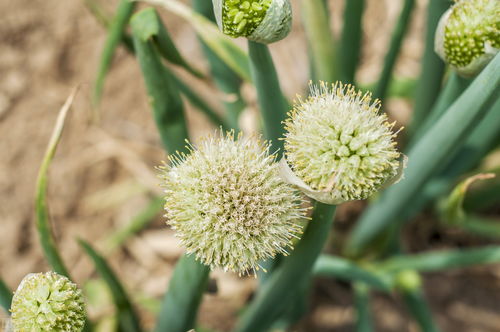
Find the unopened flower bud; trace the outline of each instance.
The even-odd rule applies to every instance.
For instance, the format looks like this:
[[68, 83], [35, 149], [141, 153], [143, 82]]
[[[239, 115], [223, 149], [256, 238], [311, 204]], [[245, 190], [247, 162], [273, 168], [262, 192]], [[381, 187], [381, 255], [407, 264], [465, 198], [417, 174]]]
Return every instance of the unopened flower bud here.
[[380, 106], [379, 101], [371, 102], [371, 95], [358, 92], [353, 86], [336, 83], [331, 88], [322, 82], [319, 87], [311, 85], [311, 96], [305, 101], [299, 99], [286, 121], [285, 148], [285, 156], [280, 163], [282, 175], [288, 182], [297, 186], [307, 195], [318, 201], [329, 204], [339, 204], [346, 201], [365, 199], [382, 187], [394, 183], [401, 178], [405, 162], [400, 160], [401, 154], [397, 151], [394, 139], [396, 135], [392, 130], [395, 123], [389, 123], [386, 115], [379, 113]]
[[63, 332], [78, 332], [82, 330], [85, 322], [85, 312], [83, 298], [81, 290], [72, 282], [67, 278], [54, 272], [28, 274], [21, 282], [16, 291], [13, 298], [11, 307], [13, 331], [18, 332], [30, 331]]
[[443, 14], [438, 26], [435, 39], [435, 49], [439, 56], [460, 74], [467, 77], [473, 76], [480, 72], [498, 52], [500, 48], [500, 0], [458, 0], [450, 9]]
[[232, 132], [222, 137], [208, 137], [196, 148], [192, 146], [189, 155], [180, 154], [170, 156], [170, 165], [161, 166], [163, 183], [165, 190], [165, 206], [167, 221], [174, 230], [189, 254], [194, 254], [199, 261], [213, 268], [219, 267], [242, 274], [248, 270], [259, 270], [259, 261], [273, 257], [278, 253], [286, 255], [291, 247], [292, 240], [300, 235], [302, 229], [299, 222], [305, 214], [300, 196], [293, 187], [283, 181], [279, 175], [279, 168], [274, 155], [269, 155], [269, 144], [239, 136], [236, 141]]
[[292, 13], [290, 0], [213, 0], [214, 10], [218, 25], [224, 34], [234, 37], [245, 37], [250, 40], [257, 42], [268, 44], [278, 41], [286, 37], [290, 31], [291, 27]]

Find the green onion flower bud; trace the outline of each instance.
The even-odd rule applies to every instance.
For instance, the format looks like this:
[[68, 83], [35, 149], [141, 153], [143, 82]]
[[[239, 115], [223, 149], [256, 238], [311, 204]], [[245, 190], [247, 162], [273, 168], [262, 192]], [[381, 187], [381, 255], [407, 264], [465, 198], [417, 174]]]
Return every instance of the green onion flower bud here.
[[401, 154], [397, 151], [394, 139], [397, 133], [392, 132], [394, 123], [389, 123], [386, 114], [379, 114], [380, 104], [378, 100], [372, 103], [370, 93], [363, 94], [350, 85], [337, 82], [331, 88], [322, 82], [319, 87], [311, 85], [311, 96], [305, 101], [299, 99], [285, 122], [286, 131], [285, 138], [285, 158], [280, 162], [282, 175], [288, 182], [297, 186], [307, 195], [316, 200], [328, 204], [339, 204], [346, 201], [365, 199], [382, 187], [397, 182], [401, 177], [405, 162], [400, 160]]
[[240, 136], [235, 141], [233, 131], [219, 138], [208, 137], [197, 148], [190, 146], [191, 154], [178, 154], [169, 157], [171, 164], [160, 167], [165, 191], [165, 209], [168, 222], [175, 231], [176, 235], [187, 249], [187, 254], [194, 254], [198, 260], [212, 268], [220, 267], [241, 274], [248, 270], [258, 271], [260, 267], [258, 262], [272, 257], [279, 253], [287, 255], [293, 239], [298, 237], [302, 230], [298, 222], [304, 217], [305, 213], [300, 196], [293, 187], [283, 181], [279, 174], [279, 167], [275, 160], [275, 155], [269, 155], [269, 144], [257, 140], [245, 139]]
[[290, 0], [213, 0], [214, 10], [218, 25], [224, 34], [234, 37], [245, 37], [253, 41], [268, 44], [278, 41], [286, 37], [291, 29], [292, 12]]
[[85, 322], [85, 312], [83, 298], [81, 290], [72, 282], [67, 278], [54, 272], [28, 274], [21, 282], [13, 297], [11, 308], [13, 331], [18, 332], [38, 331], [65, 332], [78, 332], [82, 330]]
[[498, 52], [500, 48], [500, 0], [458, 0], [442, 17], [437, 29], [435, 41], [435, 49], [439, 56], [460, 74], [467, 77], [473, 76], [480, 72]]

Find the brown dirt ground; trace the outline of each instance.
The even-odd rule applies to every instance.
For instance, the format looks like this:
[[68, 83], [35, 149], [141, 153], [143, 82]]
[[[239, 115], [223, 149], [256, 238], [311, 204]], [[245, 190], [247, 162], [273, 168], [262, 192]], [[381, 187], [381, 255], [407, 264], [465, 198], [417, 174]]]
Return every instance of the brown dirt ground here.
[[[78, 247], [74, 238], [80, 237], [88, 240], [104, 251], [106, 236], [130, 220], [159, 191], [154, 168], [164, 157], [152, 119], [137, 62], [123, 49], [119, 49], [106, 83], [99, 126], [91, 123], [90, 89], [95, 75], [105, 33], [80, 0], [64, 1], [2, 0], [0, 6], [0, 72], [0, 276], [14, 289], [25, 274], [49, 269], [42, 255], [34, 225], [34, 191], [37, 172], [59, 108], [74, 85], [81, 84], [81, 89], [76, 101], [51, 171], [49, 196], [51, 213], [59, 247], [75, 279], [80, 283], [96, 275], [90, 262]], [[442, 331], [483, 332], [500, 331], [498, 308], [500, 301], [500, 266], [493, 266], [429, 275], [425, 279], [426, 293]], [[150, 227], [125, 244], [122, 249], [107, 253], [112, 265], [135, 298], [159, 298], [164, 292], [175, 263], [182, 251], [172, 233], [159, 216]], [[316, 284], [310, 313], [297, 327], [296, 331], [353, 331], [352, 297], [348, 285], [320, 279]], [[242, 278], [217, 271], [212, 277], [219, 290], [205, 296], [200, 315], [201, 325], [228, 332], [239, 311], [256, 286], [254, 278]], [[400, 4], [394, 0], [369, 0], [365, 18], [365, 41], [362, 66], [358, 74], [360, 82], [370, 82], [377, 75]], [[291, 97], [305, 89], [308, 75], [305, 41], [296, 10], [297, 19], [291, 37], [271, 47], [286, 94]], [[377, 331], [417, 331], [398, 299], [377, 293], [372, 307], [377, 323]], [[420, 0], [396, 70], [398, 76], [414, 77], [418, 74], [425, 0]], [[162, 13], [178, 45], [196, 67], [207, 70], [193, 31], [187, 24], [170, 14]], [[419, 238], [412, 250], [416, 251], [440, 245], [431, 243], [437, 228], [430, 219], [422, 218], [415, 228]], [[206, 119], [188, 107], [190, 131], [194, 141], [212, 130]], [[347, 204], [338, 212], [338, 237], [359, 212], [363, 204]], [[405, 123], [411, 107], [405, 100], [390, 100], [387, 107], [394, 118]], [[219, 108], [214, 87], [195, 80], [179, 72], [202, 94]], [[343, 0], [331, 0], [333, 29], [338, 33]], [[255, 110], [249, 110], [244, 117], [245, 127], [251, 128], [255, 122]], [[154, 322], [152, 314], [141, 305], [142, 319], [148, 327]], [[117, 1], [103, 1], [104, 6], [111, 12]], [[89, 311], [95, 317], [102, 315], [106, 308]], [[254, 92], [247, 88], [247, 98], [254, 103]]]

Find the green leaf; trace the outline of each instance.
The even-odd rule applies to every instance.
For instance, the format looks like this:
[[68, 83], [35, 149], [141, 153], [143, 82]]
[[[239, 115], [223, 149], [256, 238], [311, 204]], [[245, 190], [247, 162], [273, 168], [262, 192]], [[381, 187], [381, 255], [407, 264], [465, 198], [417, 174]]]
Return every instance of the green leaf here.
[[151, 4], [160, 6], [183, 18], [190, 23], [204, 42], [232, 69], [243, 79], [250, 82], [251, 78], [248, 56], [237, 46], [232, 42], [230, 38], [222, 34], [214, 23], [199, 14], [198, 14], [182, 3], [176, 0], [142, 0]]
[[252, 77], [256, 87], [260, 109], [264, 125], [264, 134], [265, 138], [271, 141], [273, 150], [280, 149], [280, 155], [283, 148], [283, 141], [279, 139], [282, 137], [284, 130], [282, 124], [286, 117], [288, 106], [284, 96], [283, 96], [276, 70], [270, 53], [267, 45], [248, 41]]
[[394, 273], [405, 270], [413, 270], [423, 272], [430, 272], [463, 268], [475, 265], [494, 264], [500, 262], [500, 246], [488, 246], [483, 248], [473, 249], [443, 250], [439, 251], [434, 251], [412, 255], [404, 255], [393, 257], [376, 265], [379, 271], [387, 273]]
[[418, 129], [428, 115], [440, 92], [445, 70], [445, 64], [439, 57], [434, 50], [435, 36], [437, 26], [442, 14], [450, 7], [450, 0], [431, 0], [428, 5], [426, 23], [425, 48], [422, 60], [422, 67], [416, 91], [414, 98], [415, 102], [412, 114], [412, 119], [410, 123], [410, 132], [413, 133]]
[[94, 105], [99, 104], [102, 94], [105, 77], [110, 67], [115, 51], [117, 47], [123, 39], [125, 27], [134, 11], [137, 2], [126, 0], [121, 0], [120, 2], [115, 16], [110, 23], [108, 30], [108, 34], [100, 60], [96, 81], [94, 85], [93, 96], [93, 101]]
[[312, 76], [317, 80], [329, 82], [335, 82], [338, 77], [336, 68], [337, 64], [336, 57], [335, 44], [332, 33], [330, 28], [328, 16], [325, 10], [325, 5], [322, 0], [301, 0], [301, 8], [303, 23], [309, 43], [313, 67], [315, 72]]
[[313, 214], [312, 219], [298, 244], [291, 254], [283, 260], [260, 290], [239, 321], [235, 330], [237, 332], [245, 332], [266, 331], [282, 311], [296, 293], [292, 291], [296, 286], [306, 281], [310, 278], [314, 263], [319, 256], [330, 231], [336, 208], [337, 207], [317, 202]]
[[314, 266], [313, 272], [315, 276], [324, 277], [329, 277], [351, 282], [357, 281], [365, 283], [376, 289], [387, 291], [390, 291], [391, 287], [391, 279], [386, 275], [377, 273], [371, 269], [364, 268], [348, 260], [342, 258], [329, 255], [321, 255], [316, 262]]
[[155, 46], [153, 42], [149, 37], [150, 27], [148, 23], [144, 26], [146, 19], [151, 17], [151, 11], [147, 9], [137, 13], [132, 17], [131, 22], [135, 51], [142, 71], [153, 112], [154, 118], [164, 146], [171, 153], [178, 151], [186, 151], [186, 147], [185, 140], [188, 136], [187, 126], [185, 120], [183, 103], [177, 87], [169, 72], [162, 64]]
[[137, 30], [137, 36], [145, 42], [153, 38], [160, 54], [168, 61], [184, 68], [197, 77], [204, 77], [201, 73], [193, 68], [182, 56], [176, 47], [169, 33], [156, 12], [154, 8], [148, 8], [141, 11], [142, 15], [137, 15], [135, 24], [141, 28]]
[[141, 330], [138, 317], [135, 312], [129, 299], [122, 285], [103, 257], [98, 254], [88, 243], [82, 240], [78, 241], [87, 254], [92, 260], [96, 269], [104, 280], [109, 288], [111, 292], [118, 316], [118, 323], [121, 331], [128, 332], [140, 332]]
[[449, 158], [462, 147], [473, 130], [485, 116], [492, 112], [497, 112], [491, 107], [497, 98], [497, 93], [500, 82], [500, 55], [497, 55], [468, 88], [455, 102], [439, 120], [415, 145], [409, 153], [409, 163], [405, 173], [405, 179], [399, 183], [388, 188], [381, 196], [378, 201], [373, 204], [365, 211], [353, 232], [349, 242], [347, 250], [352, 254], [358, 254], [372, 240], [396, 220], [402, 221], [398, 218], [412, 202], [424, 186]]
[[365, 0], [350, 0], [345, 3], [344, 15], [343, 16], [344, 20], [340, 44], [338, 48], [339, 56], [339, 65], [340, 77], [343, 82], [354, 84], [356, 71], [358, 66], [360, 57], [363, 31], [362, 30], [362, 19], [365, 6]]
[[47, 260], [54, 271], [69, 278], [69, 274], [67, 269], [58, 252], [51, 228], [47, 201], [46, 197], [48, 184], [48, 171], [54, 156], [64, 128], [66, 117], [70, 109], [78, 89], [75, 88], [66, 101], [60, 110], [46, 151], [38, 174], [36, 189], [36, 198], [35, 202], [36, 218], [36, 225], [42, 247]]
[[5, 312], [5, 313], [10, 314], [10, 310], [13, 294], [13, 293], [4, 282], [1, 278], [0, 281], [0, 306], [4, 308]]
[[384, 66], [378, 82], [376, 90], [374, 92], [374, 97], [383, 100], [385, 99], [391, 76], [398, 56], [400, 51], [403, 40], [409, 25], [411, 15], [415, 6], [415, 0], [405, 0], [401, 13], [396, 26], [393, 32], [389, 49], [384, 60]]
[[156, 326], [154, 332], [185, 332], [195, 327], [196, 314], [208, 281], [209, 271], [209, 267], [202, 264], [195, 259], [193, 255], [188, 256], [184, 255], [177, 264], [169, 284], [169, 288], [163, 299]]

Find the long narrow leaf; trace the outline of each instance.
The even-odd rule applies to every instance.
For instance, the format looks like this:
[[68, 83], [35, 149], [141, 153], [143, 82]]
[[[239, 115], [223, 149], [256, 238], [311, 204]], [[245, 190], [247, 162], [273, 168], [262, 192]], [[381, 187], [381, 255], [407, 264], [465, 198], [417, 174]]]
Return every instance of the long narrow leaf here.
[[0, 280], [0, 306], [4, 308], [5, 312], [5, 313], [10, 314], [10, 310], [12, 299], [13, 294], [12, 292], [4, 282], [1, 278]]
[[93, 261], [96, 269], [104, 280], [109, 288], [111, 292], [118, 316], [118, 320], [120, 331], [129, 332], [140, 332], [141, 330], [138, 316], [137, 316], [125, 290], [119, 280], [109, 266], [104, 258], [100, 255], [86, 242], [82, 240], [78, 241], [87, 254]]
[[156, 332], [185, 332], [195, 327], [195, 322], [198, 308], [208, 281], [209, 271], [209, 267], [202, 264], [195, 260], [194, 255], [183, 256], [177, 264], [174, 273], [170, 282], [168, 292], [166, 293], [162, 303], [157, 324], [154, 330]]
[[246, 81], [251, 81], [251, 77], [248, 56], [226, 36], [221, 33], [215, 24], [201, 15], [193, 11], [188, 7], [182, 3], [176, 0], [142, 0], [145, 2], [160, 6], [183, 18], [190, 23], [205, 43], [232, 69]]
[[356, 70], [360, 59], [362, 35], [362, 20], [365, 4], [365, 0], [350, 0], [345, 2], [344, 19], [340, 44], [338, 48], [339, 56], [339, 65], [340, 77], [343, 82], [354, 84]]
[[337, 64], [334, 39], [330, 28], [329, 21], [325, 5], [322, 0], [301, 0], [301, 8], [303, 21], [309, 44], [312, 57], [312, 61], [315, 72], [312, 76], [317, 80], [322, 80], [328, 82], [333, 82], [338, 78], [336, 68]]
[[315, 276], [326, 277], [330, 277], [350, 282], [357, 281], [365, 283], [374, 288], [387, 291], [391, 289], [391, 281], [383, 275], [374, 272], [359, 266], [354, 263], [342, 258], [328, 255], [321, 255], [316, 262], [314, 266], [313, 272]]
[[119, 4], [115, 16], [111, 22], [108, 29], [108, 34], [101, 57], [98, 71], [93, 93], [93, 101], [96, 106], [99, 103], [102, 93], [105, 77], [109, 69], [116, 49], [122, 40], [125, 28], [133, 12], [137, 2], [132, 2], [128, 0], [121, 0]]
[[46, 259], [52, 267], [54, 271], [62, 275], [69, 277], [68, 271], [58, 252], [51, 228], [47, 201], [48, 171], [54, 156], [64, 128], [66, 117], [70, 109], [78, 89], [75, 88], [59, 112], [58, 117], [38, 174], [36, 189], [36, 199], [35, 203], [36, 215], [36, 225], [40, 240]]
[[137, 13], [132, 17], [131, 22], [134, 44], [137, 57], [141, 68], [152, 107], [155, 120], [158, 129], [164, 146], [171, 153], [178, 151], [186, 151], [185, 140], [188, 136], [187, 126], [185, 120], [183, 103], [177, 87], [166, 69], [162, 64], [155, 46], [152, 40], [154, 30], [151, 30], [149, 24], [153, 9], [146, 9]]
[[423, 272], [429, 272], [462, 268], [475, 265], [494, 264], [500, 262], [500, 246], [491, 246], [476, 249], [432, 251], [430, 252], [412, 255], [403, 255], [391, 258], [377, 265], [379, 270], [383, 272], [393, 273], [405, 270], [413, 270]]
[[444, 162], [448, 160], [450, 155], [464, 145], [472, 130], [489, 113], [496, 111], [490, 107], [496, 101], [500, 79], [500, 55], [497, 55], [491, 62], [432, 128], [428, 131], [409, 153], [409, 165], [405, 172], [405, 180], [387, 189], [376, 203], [366, 210], [351, 236], [348, 249], [352, 253], [357, 253], [398, 217], [424, 185], [435, 173]]
[[424, 121], [432, 108], [440, 92], [445, 68], [445, 64], [434, 51], [435, 35], [438, 23], [442, 14], [450, 7], [450, 0], [431, 0], [428, 5], [427, 14], [425, 48], [422, 60], [422, 68], [415, 95], [415, 103], [412, 115], [412, 119], [410, 125], [410, 132], [415, 132]]
[[277, 269], [272, 273], [269, 279], [259, 291], [256, 297], [245, 312], [238, 324], [235, 331], [240, 332], [245, 332], [266, 331], [282, 311], [284, 305], [288, 304], [295, 293], [292, 290], [310, 277], [314, 263], [319, 255], [329, 234], [335, 212], [335, 206], [326, 205], [321, 203], [316, 203], [311, 222], [309, 224], [300, 241], [289, 257], [286, 257]]
[[396, 26], [393, 33], [389, 49], [385, 57], [383, 69], [378, 82], [376, 90], [374, 92], [374, 97], [383, 100], [385, 99], [391, 76], [405, 35], [409, 25], [411, 15], [415, 6], [415, 0], [404, 0], [405, 2]]
[[264, 136], [272, 142], [273, 149], [278, 149], [282, 150], [283, 141], [279, 139], [283, 136], [283, 130], [282, 122], [285, 120], [288, 107], [282, 92], [276, 70], [274, 66], [272, 58], [268, 48], [266, 45], [249, 41], [249, 53], [252, 77], [256, 87], [260, 109], [264, 124]]

